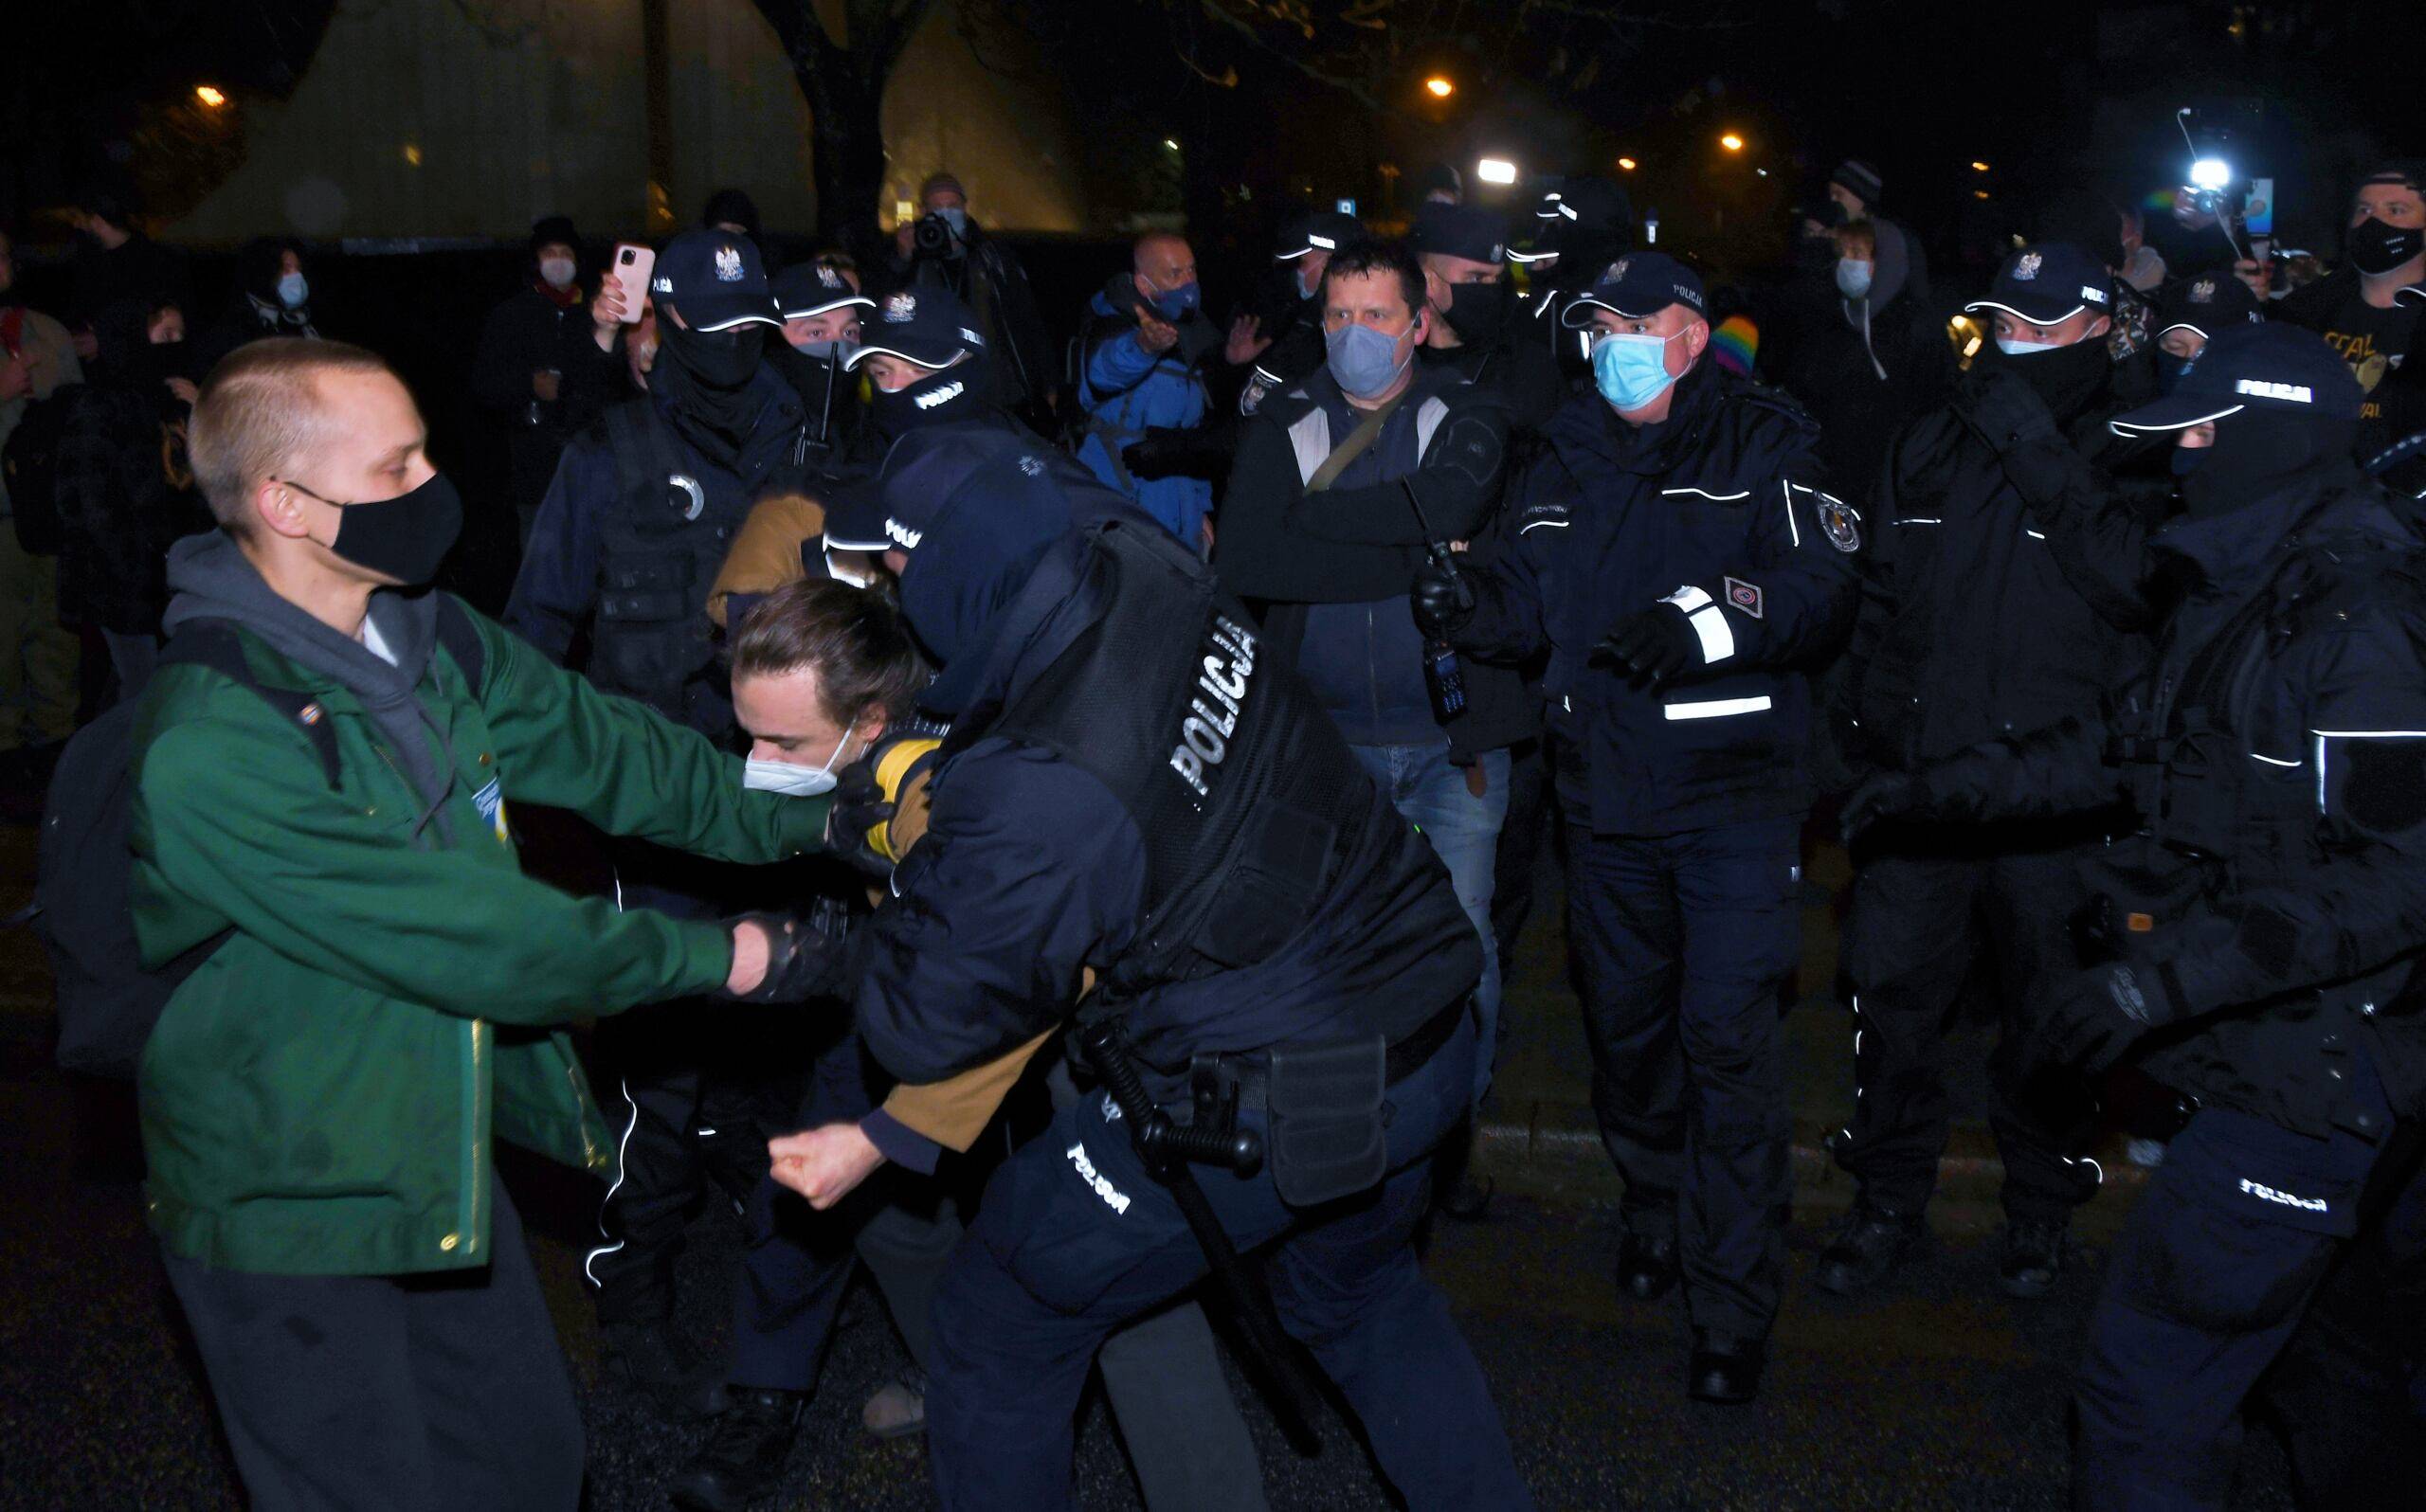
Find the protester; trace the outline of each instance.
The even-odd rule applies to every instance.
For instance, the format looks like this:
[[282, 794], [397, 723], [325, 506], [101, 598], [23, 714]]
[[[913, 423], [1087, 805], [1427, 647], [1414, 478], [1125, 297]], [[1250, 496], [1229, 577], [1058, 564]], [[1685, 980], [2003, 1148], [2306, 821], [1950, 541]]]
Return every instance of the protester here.
[[96, 632], [106, 646], [122, 697], [138, 693], [153, 673], [168, 596], [165, 573], [169, 549], [176, 540], [208, 527], [209, 517], [194, 488], [187, 443], [188, 423], [197, 387], [183, 314], [175, 305], [129, 301], [97, 312], [92, 323], [99, 356], [93, 380], [58, 397], [63, 410], [53, 488], [63, 531], [59, 559], [59, 616], [64, 624]]
[[[2095, 711], [2113, 669], [2144, 660], [2153, 614], [2140, 575], [2143, 548], [2167, 503], [2119, 488], [2110, 470], [2146, 443], [2112, 434], [2106, 423], [2121, 410], [2109, 338], [2114, 286], [2097, 256], [2065, 243], [2037, 243], [2009, 259], [1987, 297], [1965, 310], [1994, 315], [1995, 345], [1976, 357], [1946, 402], [1896, 438], [1869, 508], [1862, 605], [1838, 692], [1838, 740], [1854, 775], [1914, 770], [1996, 735]], [[2091, 900], [2080, 872], [2102, 849], [2112, 816], [2091, 812], [2064, 824], [1880, 826], [1856, 850], [1852, 907], [1840, 946], [1856, 1030], [1854, 1112], [1832, 1143], [1836, 1162], [1856, 1179], [1855, 1203], [1817, 1264], [1815, 1284], [1841, 1295], [1873, 1289], [1919, 1246], [1950, 1125], [1946, 1039], [1977, 961], [1989, 959], [2007, 1049], [2035, 1033], [2038, 988], [2073, 969], [2073, 922]], [[2006, 1227], [1999, 1283], [2010, 1296], [2044, 1296], [2064, 1269], [2071, 1213], [2101, 1184], [2086, 1148], [2096, 1125], [2095, 1089], [2077, 1082], [2026, 1099], [2007, 1076], [1990, 1075], [1989, 1123], [2002, 1159]]]
[[961, 181], [946, 171], [927, 178], [919, 193], [920, 219], [897, 229], [891, 287], [919, 292], [947, 290], [970, 310], [974, 329], [993, 359], [987, 368], [989, 402], [1048, 430], [1058, 398], [1048, 339], [1026, 274], [1015, 253], [984, 231], [972, 217]]
[[1875, 169], [1862, 160], [1847, 159], [1832, 171], [1826, 191], [1829, 199], [1840, 208], [1846, 221], [1867, 220], [1873, 224], [1874, 240], [1883, 249], [1882, 260], [1899, 260], [1906, 269], [1906, 284], [1919, 301], [1926, 303], [1930, 291], [1926, 251], [1916, 234], [1882, 214], [1885, 183]]
[[2386, 166], [2367, 174], [2356, 187], [2349, 204], [2345, 263], [2327, 278], [2285, 298], [2272, 310], [2272, 318], [2320, 333], [2350, 367], [2365, 396], [2358, 444], [2364, 457], [2426, 429], [2426, 359], [2413, 355], [2426, 349], [2419, 336], [2426, 325], [2426, 173], [2406, 163]]
[[533, 225], [525, 285], [490, 313], [480, 333], [470, 374], [471, 394], [503, 433], [507, 459], [507, 492], [516, 518], [517, 542], [526, 542], [566, 442], [591, 423], [619, 388], [613, 359], [597, 346], [580, 283], [581, 242], [571, 220], [552, 215]]
[[1430, 839], [1484, 948], [1475, 1002], [1481, 1029], [1471, 1097], [1488, 1090], [1499, 1007], [1497, 953], [1490, 921], [1495, 839], [1507, 808], [1511, 747], [1537, 730], [1518, 678], [1504, 667], [1464, 666], [1457, 708], [1439, 697], [1438, 658], [1418, 630], [1405, 595], [1429, 549], [1474, 540], [1488, 524], [1502, 486], [1508, 419], [1494, 392], [1463, 383], [1454, 369], [1415, 361], [1432, 324], [1421, 267], [1403, 249], [1365, 246], [1331, 255], [1322, 283], [1328, 359], [1324, 369], [1268, 398], [1245, 429], [1224, 506], [1215, 562], [1224, 589], [1257, 605], [1272, 655], [1304, 679], [1308, 694], [1346, 739], [1350, 754], [1389, 802]]
[[1225, 458], [1227, 436], [1204, 431], [1209, 404], [1202, 367], [1224, 339], [1204, 313], [1194, 253], [1184, 237], [1157, 232], [1141, 237], [1132, 246], [1132, 270], [1091, 297], [1079, 339], [1080, 369], [1077, 392], [1088, 420], [1077, 456], [1103, 483], [1124, 495], [1189, 545], [1208, 546], [1213, 477]]
[[[52, 749], [73, 730], [77, 707], [77, 641], [59, 623], [56, 556], [30, 552], [23, 546], [6, 475], [0, 474], [0, 753]], [[69, 332], [57, 320], [26, 305], [17, 285], [13, 239], [0, 233], [0, 451], [5, 449], [31, 405], [49, 402], [63, 387], [81, 383], [85, 375]]]
[[2361, 1196], [2420, 1097], [2418, 1023], [2395, 1008], [2426, 920], [2426, 864], [2414, 730], [2426, 729], [2426, 606], [2411, 568], [2419, 542], [2398, 510], [2350, 459], [2363, 395], [2339, 353], [2312, 333], [2270, 323], [2219, 333], [2171, 397], [2116, 418], [2117, 430], [2174, 438], [2187, 518], [2154, 544], [2161, 567], [2182, 589], [2149, 664], [2110, 705], [1872, 782], [1847, 804], [1851, 828], [1882, 819], [2037, 821], [2128, 804], [2142, 830], [2100, 860], [2086, 967], [2046, 984], [2020, 1066], [2063, 1077], [2132, 1060], [2190, 1110], [2113, 1251], [2076, 1386], [2075, 1505], [2222, 1507], [2231, 1496], [2245, 1399], [2293, 1331], [2321, 1277], [2363, 1224], [2385, 1221]]
[[1516, 483], [1494, 533], [1498, 556], [1470, 568], [1434, 563], [1417, 570], [1412, 598], [1419, 629], [1474, 657], [1513, 665], [1547, 651], [1549, 738], [1569, 854], [1568, 931], [1582, 978], [1596, 1116], [1625, 1183], [1618, 1281], [1627, 1296], [1653, 1300], [1684, 1277], [1693, 1338], [1686, 1384], [1696, 1399], [1741, 1404], [1756, 1395], [1783, 1285], [1789, 1126], [1778, 1022], [1779, 995], [1801, 955], [1800, 829], [1813, 794], [1807, 761], [1811, 697], [1802, 667], [1834, 648], [1853, 607], [1852, 558], [1864, 543], [1859, 513], [1818, 488], [1812, 423], [1791, 402], [1702, 362], [1710, 336], [1700, 277], [1669, 255], [1642, 251], [1619, 258], [1562, 318], [1594, 331], [1595, 393], [1575, 397], [1550, 423], [1548, 449]]
[[291, 238], [264, 237], [248, 242], [237, 255], [237, 296], [219, 319], [203, 335], [199, 357], [204, 372], [243, 344], [271, 336], [316, 338], [321, 335], [311, 307], [312, 289], [301, 243]]
[[1817, 447], [1832, 477], [1857, 498], [1869, 495], [1894, 437], [1942, 399], [1954, 376], [1954, 357], [1940, 321], [1910, 289], [1901, 239], [1879, 240], [1875, 224], [1862, 219], [1837, 227], [1829, 236], [1837, 255], [1830, 275], [1837, 317], [1812, 320], [1802, 326], [1777, 380], [1820, 423]]
[[192, 291], [184, 259], [152, 240], [136, 223], [138, 207], [130, 192], [95, 181], [79, 189], [67, 217], [75, 234], [73, 281], [66, 321], [75, 331], [76, 354], [86, 362], [95, 359], [96, 348], [88, 323], [100, 310], [123, 301], [162, 299], [191, 310]]
[[[605, 827], [746, 862], [769, 862], [819, 845], [827, 804], [744, 791], [740, 762], [632, 703], [605, 697], [446, 596], [395, 591], [427, 583], [461, 523], [461, 501], [429, 461], [414, 402], [379, 358], [345, 344], [279, 339], [256, 343], [217, 369], [196, 405], [191, 453], [219, 530], [179, 545], [170, 566], [172, 635], [217, 635], [257, 684], [198, 661], [166, 665], [142, 697], [133, 754], [134, 930], [154, 963], [214, 940], [209, 964], [178, 986], [141, 1061], [148, 1212], [248, 1492], [259, 1505], [439, 1503], [572, 1509], [583, 1485], [581, 1419], [516, 1214], [491, 1163], [492, 1130], [588, 1171], [608, 1163], [611, 1143], [560, 1025], [656, 999], [780, 986], [792, 935], [765, 924], [693, 921], [563, 895], [518, 873], [506, 804], [567, 806]], [[300, 689], [305, 704], [274, 705], [269, 689]]]

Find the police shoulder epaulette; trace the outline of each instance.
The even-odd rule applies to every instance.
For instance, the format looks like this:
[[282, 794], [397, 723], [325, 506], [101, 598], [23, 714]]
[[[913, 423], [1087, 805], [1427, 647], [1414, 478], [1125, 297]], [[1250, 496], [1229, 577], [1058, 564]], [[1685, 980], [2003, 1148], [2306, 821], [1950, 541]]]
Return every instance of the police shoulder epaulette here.
[[1800, 428], [1816, 433], [1820, 427], [1818, 423], [1798, 400], [1755, 379], [1740, 378], [1731, 386], [1729, 397], [1759, 410], [1776, 414]]

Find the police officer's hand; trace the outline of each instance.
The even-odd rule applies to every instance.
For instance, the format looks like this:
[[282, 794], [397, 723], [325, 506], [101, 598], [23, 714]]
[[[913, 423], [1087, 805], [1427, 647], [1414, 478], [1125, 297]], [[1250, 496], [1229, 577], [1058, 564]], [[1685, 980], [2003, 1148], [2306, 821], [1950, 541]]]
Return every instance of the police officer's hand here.
[[1453, 639], [1473, 618], [1477, 603], [1471, 580], [1452, 565], [1428, 560], [1417, 568], [1410, 589], [1410, 605], [1417, 628], [1430, 641], [1445, 642]]
[[886, 1158], [857, 1123], [839, 1123], [769, 1141], [772, 1179], [805, 1197], [815, 1210], [831, 1208], [883, 1164]]
[[[747, 913], [733, 922], [736, 955], [735, 969], [729, 979], [725, 995], [742, 1002], [788, 1003], [839, 996], [847, 984], [847, 927], [839, 909], [822, 909], [812, 913], [800, 915], [765, 912]], [[748, 985], [741, 958], [745, 951], [754, 951], [753, 932], [767, 939], [765, 964], [754, 985]]]
[[1849, 845], [1880, 821], [1917, 815], [1925, 809], [1928, 797], [1926, 784], [1915, 775], [1900, 772], [1876, 772], [1858, 783], [1841, 805], [1839, 813], [1839, 837]]
[[1704, 664], [1700, 645], [1684, 610], [1664, 603], [1655, 604], [1621, 622], [1595, 646], [1588, 659], [1591, 665], [1612, 668], [1632, 680], [1655, 689], [1690, 668]]
[[1140, 440], [1123, 448], [1120, 455], [1123, 466], [1134, 477], [1142, 480], [1157, 480], [1180, 475], [1186, 460], [1183, 453], [1185, 432], [1170, 427], [1150, 427]]
[[1997, 455], [2002, 456], [2019, 446], [2037, 441], [2063, 440], [2052, 410], [2029, 385], [2016, 380], [1998, 382], [1976, 370], [1959, 379], [1952, 407], [1954, 414]]
[[871, 760], [864, 757], [844, 766], [837, 775], [837, 785], [832, 794], [826, 848], [835, 855], [867, 875], [882, 880], [891, 876], [894, 863], [871, 848], [868, 837], [871, 832], [893, 819], [897, 806], [885, 794]]
[[2137, 963], [2111, 963], [2059, 980], [2037, 994], [2030, 1011], [2029, 1048], [2023, 1062], [2033, 1068], [2070, 1068], [2095, 1074], [2110, 1068], [2145, 1034], [2183, 1016], [2163, 970]]

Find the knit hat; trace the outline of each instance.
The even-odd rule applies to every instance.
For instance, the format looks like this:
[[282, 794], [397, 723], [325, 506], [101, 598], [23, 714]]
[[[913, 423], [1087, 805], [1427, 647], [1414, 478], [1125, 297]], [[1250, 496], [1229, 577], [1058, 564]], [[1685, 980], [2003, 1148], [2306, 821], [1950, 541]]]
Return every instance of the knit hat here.
[[1847, 160], [1838, 166], [1831, 175], [1830, 182], [1843, 187], [1862, 202], [1866, 209], [1876, 210], [1883, 194], [1883, 182], [1877, 171], [1872, 166], [1860, 160]]
[[581, 245], [579, 235], [574, 224], [569, 216], [550, 215], [534, 222], [529, 243], [530, 249], [534, 255], [544, 246], [560, 243], [578, 251]]
[[968, 196], [961, 181], [952, 173], [948, 171], [937, 171], [921, 183], [918, 198], [922, 205], [931, 196], [939, 191], [948, 191], [961, 195], [965, 201]]

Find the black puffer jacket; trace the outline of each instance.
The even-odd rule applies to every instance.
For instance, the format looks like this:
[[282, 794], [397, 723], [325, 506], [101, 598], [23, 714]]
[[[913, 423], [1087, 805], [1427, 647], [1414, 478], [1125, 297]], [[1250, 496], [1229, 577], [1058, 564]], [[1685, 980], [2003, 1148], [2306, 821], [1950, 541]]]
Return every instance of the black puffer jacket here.
[[1942, 819], [2040, 819], [2130, 801], [2146, 829], [2113, 848], [2100, 889], [2156, 920], [2124, 953], [2166, 985], [2185, 1016], [2143, 1042], [2140, 1064], [2161, 1083], [2317, 1137], [2338, 1125], [2379, 1138], [2381, 1118], [2350, 1094], [2352, 1055], [2367, 1053], [2401, 1118], [2426, 1112], [2426, 1001], [2415, 980], [2426, 914], [2426, 546], [2352, 463], [2337, 458], [2270, 498], [2217, 517], [2176, 524], [2151, 554], [2183, 590], [2148, 668], [2101, 713], [1980, 747], [1928, 769], [1926, 813]]
[[[2008, 369], [1988, 364], [1964, 374], [1953, 397], [1896, 438], [1872, 496], [1870, 546], [1862, 555], [1863, 600], [1838, 687], [1832, 725], [1839, 753], [1853, 773], [1912, 766], [2002, 734], [2026, 731], [2095, 708], [2120, 668], [2142, 663], [2153, 617], [2140, 579], [2145, 545], [2166, 509], [2166, 486], [2142, 479], [2137, 465], [2154, 449], [2145, 441], [2124, 441], [2107, 427], [2120, 404], [2099, 400], [2061, 425], [2034, 390]], [[2132, 467], [2134, 482], [2117, 483], [2113, 466]]]

